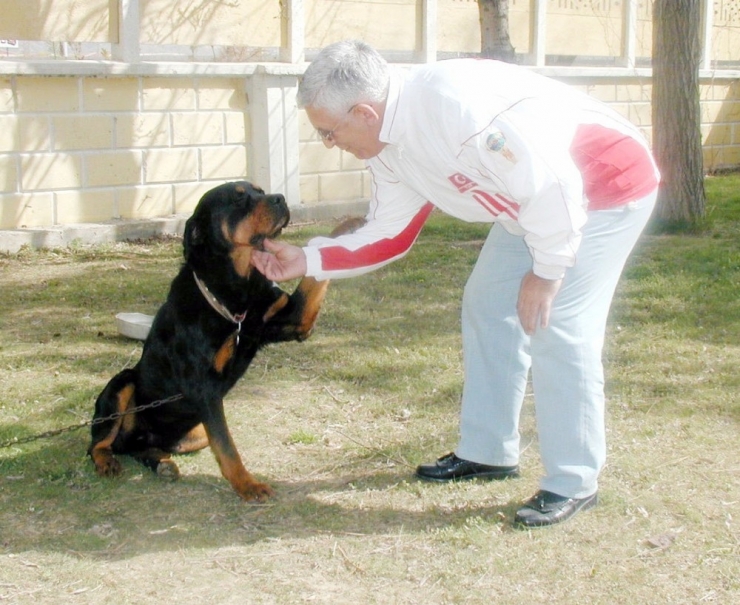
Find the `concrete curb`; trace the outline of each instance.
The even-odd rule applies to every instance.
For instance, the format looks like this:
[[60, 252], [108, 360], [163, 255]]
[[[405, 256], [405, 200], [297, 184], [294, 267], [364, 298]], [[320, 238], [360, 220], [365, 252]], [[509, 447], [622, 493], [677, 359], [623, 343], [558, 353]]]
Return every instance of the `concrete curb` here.
[[[45, 248], [50, 249], [67, 247], [74, 244], [91, 245], [148, 238], [159, 235], [182, 235], [188, 215], [175, 215], [170, 217], [141, 220], [123, 220], [104, 223], [74, 224], [44, 228], [31, 228], [7, 230], [0, 230], [0, 252], [13, 254], [18, 252], [24, 246], [34, 249]], [[329, 220], [346, 216], [365, 216], [368, 206], [368, 201], [359, 201], [324, 206], [291, 208], [291, 222], [302, 222], [314, 220]]]

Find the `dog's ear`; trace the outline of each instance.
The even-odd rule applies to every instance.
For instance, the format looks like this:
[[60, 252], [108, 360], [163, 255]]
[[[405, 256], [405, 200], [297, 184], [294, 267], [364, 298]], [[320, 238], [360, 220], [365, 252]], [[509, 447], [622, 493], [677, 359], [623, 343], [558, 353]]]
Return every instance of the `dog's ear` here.
[[202, 242], [202, 236], [196, 223], [192, 217], [187, 220], [185, 227], [183, 238], [183, 254], [186, 261], [189, 259], [194, 250], [200, 246]]

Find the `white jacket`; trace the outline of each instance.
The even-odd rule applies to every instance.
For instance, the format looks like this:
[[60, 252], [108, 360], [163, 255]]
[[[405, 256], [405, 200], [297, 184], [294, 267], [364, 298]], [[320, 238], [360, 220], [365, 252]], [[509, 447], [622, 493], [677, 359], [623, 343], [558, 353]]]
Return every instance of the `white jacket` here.
[[386, 145], [379, 155], [366, 162], [372, 177], [372, 197], [366, 225], [355, 233], [335, 238], [313, 238], [305, 248], [309, 275], [321, 279], [347, 277], [374, 270], [407, 254], [433, 207], [468, 222], [499, 222], [511, 233], [523, 235], [532, 254], [534, 273], [546, 279], [558, 279], [574, 263], [587, 213], [626, 204], [655, 190], [660, 176], [644, 139], [635, 126], [602, 103], [570, 87], [520, 67], [490, 60], [458, 59], [420, 66], [407, 72], [392, 70], [388, 98], [379, 139]]

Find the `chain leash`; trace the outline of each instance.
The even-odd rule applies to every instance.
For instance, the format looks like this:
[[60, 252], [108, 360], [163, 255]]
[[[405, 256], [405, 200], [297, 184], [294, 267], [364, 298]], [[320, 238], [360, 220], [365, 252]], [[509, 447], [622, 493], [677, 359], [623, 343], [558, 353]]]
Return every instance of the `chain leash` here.
[[161, 406], [185, 398], [181, 393], [167, 398], [155, 401], [128, 409], [122, 412], [116, 412], [107, 417], [97, 418], [77, 424], [57, 429], [51, 430], [38, 434], [20, 438], [14, 438], [5, 442], [0, 442], [0, 449], [4, 449], [16, 445], [24, 444], [70, 432], [99, 424], [125, 416], [146, 410], [156, 408]]

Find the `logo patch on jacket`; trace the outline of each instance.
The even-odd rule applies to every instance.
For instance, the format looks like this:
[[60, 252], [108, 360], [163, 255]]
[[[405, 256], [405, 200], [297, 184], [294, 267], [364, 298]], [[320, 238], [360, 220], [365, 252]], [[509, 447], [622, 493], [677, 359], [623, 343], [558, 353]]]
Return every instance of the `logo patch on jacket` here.
[[516, 163], [516, 156], [507, 148], [505, 135], [500, 131], [496, 131], [489, 134], [486, 139], [485, 145], [488, 150], [496, 153], [500, 153], [508, 160], [513, 163]]
[[460, 173], [456, 173], [448, 177], [450, 181], [456, 188], [460, 193], [464, 193], [468, 191], [473, 188], [479, 185], [464, 175]]

